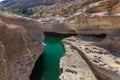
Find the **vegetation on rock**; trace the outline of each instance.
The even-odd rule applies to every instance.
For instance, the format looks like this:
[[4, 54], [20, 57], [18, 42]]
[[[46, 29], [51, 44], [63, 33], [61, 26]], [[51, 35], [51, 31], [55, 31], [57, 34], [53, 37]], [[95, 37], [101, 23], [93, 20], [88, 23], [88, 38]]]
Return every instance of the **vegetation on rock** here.
[[20, 9], [16, 9], [8, 8], [0, 7], [0, 10], [3, 11], [4, 11], [17, 14], [23, 16], [29, 17], [30, 15], [37, 14], [43, 14], [35, 9], [31, 8]]

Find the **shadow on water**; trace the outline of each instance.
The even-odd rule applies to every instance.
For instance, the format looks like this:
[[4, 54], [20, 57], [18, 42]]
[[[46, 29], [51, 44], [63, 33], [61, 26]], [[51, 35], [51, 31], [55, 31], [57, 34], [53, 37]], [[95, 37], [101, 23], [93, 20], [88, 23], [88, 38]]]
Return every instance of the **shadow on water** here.
[[31, 77], [30, 75], [31, 80], [59, 80], [60, 70], [59, 65], [59, 61], [60, 59], [63, 55], [65, 51], [64, 47], [61, 41], [62, 41], [62, 39], [67, 37], [72, 35], [65, 35], [50, 33], [45, 33], [45, 37], [44, 42], [46, 45], [46, 46], [43, 53], [42, 54], [36, 62], [36, 63], [32, 72]]
[[30, 77], [31, 80], [41, 80], [41, 76], [43, 75], [41, 75], [44, 69], [43, 61], [45, 56], [45, 54], [42, 54], [38, 59], [35, 64], [34, 68]]

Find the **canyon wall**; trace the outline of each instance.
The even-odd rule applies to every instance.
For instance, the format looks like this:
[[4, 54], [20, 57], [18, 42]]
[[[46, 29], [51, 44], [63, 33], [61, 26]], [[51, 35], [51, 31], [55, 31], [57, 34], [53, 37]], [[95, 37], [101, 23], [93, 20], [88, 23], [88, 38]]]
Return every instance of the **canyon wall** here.
[[43, 24], [44, 28], [43, 26], [45, 32], [59, 33], [64, 34], [75, 34], [74, 30], [73, 30], [71, 26], [70, 28], [70, 24], [65, 22], [65, 18], [63, 18], [57, 17], [59, 18], [55, 17], [49, 17], [45, 18], [42, 18], [38, 19], [39, 22]]
[[63, 40], [63, 42], [65, 46], [66, 51], [65, 55], [61, 58], [60, 63], [60, 67], [62, 72], [60, 78], [62, 80], [119, 80], [120, 78], [120, 45], [120, 22], [119, 24], [120, 18], [120, 1], [118, 0], [105, 0], [97, 2], [83, 6], [79, 11], [67, 18], [59, 18], [61, 17], [55, 18], [43, 18], [36, 20], [29, 18], [24, 18], [20, 16], [16, 15], [11, 15], [4, 12], [0, 12], [0, 66], [0, 79], [3, 80], [28, 80], [34, 66], [35, 62], [38, 58], [42, 52], [44, 47], [42, 44], [42, 42], [44, 38], [43, 34], [43, 30], [46, 32], [50, 32], [66, 34], [78, 34], [78, 36], [76, 37], [71, 37]]
[[[64, 56], [61, 58], [60, 62], [60, 66], [62, 74], [61, 73], [60, 79], [63, 80], [88, 80], [87, 77], [90, 80], [120, 80], [120, 36], [120, 22], [119, 24], [120, 14], [119, 9], [120, 7], [119, 2], [120, 4], [119, 0], [104, 0], [102, 1], [96, 2], [85, 7], [83, 11], [81, 12], [79, 12], [68, 18], [65, 21], [71, 24], [70, 27], [76, 31], [73, 32], [75, 32], [79, 35], [76, 37], [70, 37], [63, 40], [63, 44], [65, 45], [66, 52]], [[81, 59], [86, 62], [83, 62], [79, 59]], [[70, 77], [65, 77], [68, 76]]]
[[116, 34], [120, 32], [119, 29], [120, 24], [119, 23], [120, 18], [119, 9], [120, 5], [119, 4], [119, 0], [104, 0], [102, 1], [97, 2], [84, 6], [82, 7], [84, 8], [80, 8], [79, 11], [67, 18], [57, 17], [53, 18], [52, 16], [52, 18], [50, 17], [46, 18], [38, 19], [38, 21], [43, 23], [44, 27], [44, 30], [47, 32], [52, 32], [65, 34], [69, 33], [68, 34], [72, 33], [70, 34], [109, 34], [113, 33], [111, 34]]
[[[60, 77], [61, 80], [88, 80], [86, 79], [93, 80], [119, 80], [120, 78], [120, 58], [119, 49], [120, 43], [120, 37], [117, 37], [119, 40], [117, 39], [116, 41], [116, 37], [113, 37], [111, 37], [115, 39], [108, 39], [107, 37], [101, 41], [97, 41], [91, 40], [93, 37], [89, 40], [88, 36], [84, 36], [80, 37], [81, 36], [77, 37], [70, 37], [63, 40], [63, 42], [65, 46], [66, 51], [65, 55], [61, 58], [60, 65], [60, 67], [62, 71], [62, 73]], [[81, 62], [81, 60], [79, 59], [81, 59], [86, 62], [84, 62]], [[85, 63], [86, 63], [90, 66], [85, 65]], [[100, 38], [94, 38], [96, 40]], [[69, 76], [71, 77], [68, 77]]]
[[24, 18], [20, 16], [16, 15], [12, 15], [2, 12], [0, 12], [0, 72], [0, 79], [3, 80], [30, 80], [29, 78], [36, 61], [41, 54], [43, 50], [44, 46], [43, 47], [42, 42], [44, 38], [43, 34], [43, 30], [42, 25], [38, 22], [32, 19], [28, 18]]

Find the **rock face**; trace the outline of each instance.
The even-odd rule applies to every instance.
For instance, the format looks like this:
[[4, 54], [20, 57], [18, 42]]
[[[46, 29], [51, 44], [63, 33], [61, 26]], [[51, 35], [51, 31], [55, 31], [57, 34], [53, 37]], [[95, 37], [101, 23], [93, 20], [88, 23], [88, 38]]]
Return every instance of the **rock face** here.
[[113, 6], [111, 13], [112, 14], [119, 14], [120, 12], [120, 3], [116, 4], [118, 5]]
[[44, 39], [42, 25], [36, 21], [28, 18], [23, 18], [19, 16], [15, 16], [4, 13], [0, 13], [0, 71], [1, 71], [0, 75], [0, 79], [3, 80], [30, 80], [29, 77], [31, 73], [34, 66], [35, 62], [38, 58], [42, 52], [44, 47], [42, 44], [43, 37]]
[[[103, 0], [89, 5], [86, 7], [84, 11], [77, 13], [73, 16], [66, 19], [65, 18], [65, 22], [67, 22], [72, 25], [70, 25], [71, 29], [73, 29], [78, 35], [77, 37], [73, 37], [67, 38], [63, 40], [64, 46], [65, 44], [66, 51], [65, 55], [61, 58], [60, 65], [62, 72], [61, 76], [60, 77], [61, 80], [92, 80], [93, 77], [84, 77], [85, 74], [86, 76], [94, 75], [94, 79], [99, 80], [120, 80], [120, 37], [120, 27], [119, 20], [120, 18], [119, 13], [120, 15], [119, 10], [120, 6], [119, 5], [119, 0]], [[86, 71], [84, 66], [83, 68], [83, 63], [86, 64], [88, 64]], [[84, 75], [83, 75], [82, 76], [82, 71], [79, 67], [85, 70]], [[83, 61], [83, 62], [79, 62], [81, 58]], [[87, 75], [87, 71], [90, 72], [89, 75]], [[67, 77], [65, 76], [72, 76], [71, 78]], [[81, 56], [82, 58], [79, 57]], [[81, 74], [81, 79], [80, 77]]]
[[79, 53], [77, 49], [75, 49], [69, 42], [68, 43], [69, 39], [65, 39], [64, 41], [63, 39], [63, 43], [65, 47], [66, 51], [65, 55], [63, 55], [65, 56], [61, 58], [60, 63], [60, 67], [63, 73], [61, 74], [60, 79], [63, 80], [97, 80], [95, 76], [86, 62]]
[[119, 26], [120, 26], [118, 21], [119, 21], [120, 18], [119, 13], [119, 0], [102, 0], [104, 1], [100, 1], [89, 5], [85, 8], [84, 9], [82, 12], [77, 13], [73, 16], [70, 18], [66, 19], [66, 22], [68, 22], [72, 25], [77, 26], [75, 27], [74, 28], [75, 32], [77, 32], [79, 34], [100, 34], [104, 33], [107, 34], [111, 34], [111, 33], [115, 34], [119, 33], [119, 29], [120, 31]]
[[66, 33], [83, 34], [111, 34], [111, 33], [116, 34], [120, 32], [119, 26], [120, 26], [119, 22], [120, 18], [119, 13], [119, 0], [105, 0], [97, 2], [96, 2], [89, 5], [83, 6], [83, 8], [81, 9], [76, 13], [67, 18], [53, 18], [52, 20], [48, 18], [43, 19], [45, 20], [40, 20], [43, 24], [44, 22], [45, 28], [44, 26], [45, 31], [50, 32], [64, 33], [68, 34]]
[[[105, 39], [99, 42], [87, 41], [81, 39], [83, 38], [79, 38], [72, 37], [65, 39], [64, 38], [63, 42], [66, 47], [66, 52], [64, 57], [62, 58], [61, 59], [61, 65], [60, 63], [63, 72], [60, 78], [62, 80], [83, 80], [87, 80], [87, 78], [90, 80], [119, 80], [120, 78], [120, 55], [118, 49], [119, 51], [120, 40], [111, 40], [107, 41], [107, 39]], [[91, 69], [85, 65], [85, 62], [81, 62], [80, 61], [80, 55], [81, 57], [82, 55], [83, 61], [85, 60], [90, 67]], [[94, 73], [97, 79], [94, 79], [96, 78], [92, 76], [92, 77], [89, 75], [94, 75]], [[67, 49], [70, 47], [72, 47], [72, 49]], [[71, 76], [70, 79], [69, 78], [68, 76]], [[117, 44], [117, 45], [115, 44], [116, 42]], [[89, 74], [87, 72], [88, 70]], [[84, 72], [83, 76], [82, 74]], [[118, 51], [113, 51], [116, 50]], [[76, 52], [77, 50], [77, 54]], [[83, 65], [84, 63], [84, 67]], [[83, 70], [83, 72], [81, 71]], [[75, 67], [72, 67], [73, 66]]]
[[43, 27], [45, 32], [51, 32], [55, 33], [68, 34], [74, 34], [75, 32], [74, 31], [70, 26], [70, 25], [65, 22], [65, 18], [58, 18], [50, 17], [46, 17], [48, 18], [42, 18], [37, 20], [42, 23], [44, 27]]

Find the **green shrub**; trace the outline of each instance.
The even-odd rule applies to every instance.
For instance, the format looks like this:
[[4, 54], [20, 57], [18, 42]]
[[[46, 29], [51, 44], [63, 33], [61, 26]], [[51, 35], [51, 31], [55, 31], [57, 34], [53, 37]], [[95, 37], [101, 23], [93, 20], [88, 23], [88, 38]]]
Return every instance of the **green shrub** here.
[[93, 3], [97, 1], [95, 0], [89, 0]]
[[40, 12], [36, 10], [31, 8], [19, 9], [6, 8], [0, 7], [1, 12], [2, 11], [6, 11], [12, 13], [19, 14], [17, 15], [27, 16], [27, 17], [34, 14], [39, 13], [40, 15]]

